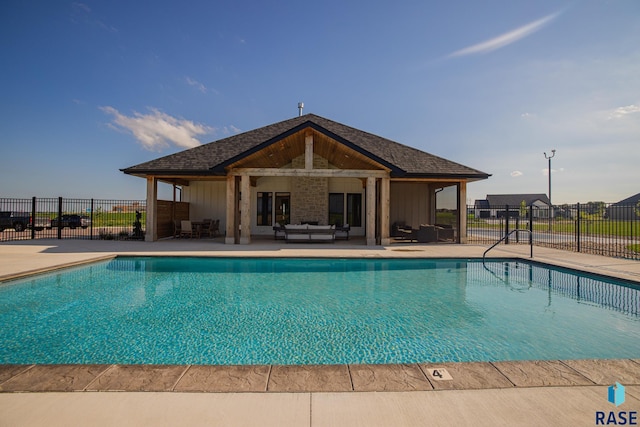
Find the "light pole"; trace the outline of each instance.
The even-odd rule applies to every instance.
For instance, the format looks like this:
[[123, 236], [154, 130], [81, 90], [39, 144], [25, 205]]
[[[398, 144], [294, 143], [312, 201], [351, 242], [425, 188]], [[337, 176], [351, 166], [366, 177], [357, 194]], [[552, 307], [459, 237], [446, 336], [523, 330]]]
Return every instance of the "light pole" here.
[[548, 157], [546, 152], [544, 152], [545, 159], [549, 160], [548, 161], [548, 188], [549, 208], [549, 227], [551, 231], [551, 222], [553, 210], [553, 208], [551, 196], [551, 159], [555, 156], [556, 150], [552, 148], [551, 153], [553, 153], [549, 156]]

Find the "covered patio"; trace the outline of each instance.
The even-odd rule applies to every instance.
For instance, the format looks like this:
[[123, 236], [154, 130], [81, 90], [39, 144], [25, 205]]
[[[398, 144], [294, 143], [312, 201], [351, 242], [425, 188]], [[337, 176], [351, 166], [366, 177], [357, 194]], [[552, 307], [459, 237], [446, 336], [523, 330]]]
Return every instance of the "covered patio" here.
[[[445, 226], [451, 228], [452, 241], [466, 243], [466, 186], [468, 182], [489, 178], [488, 174], [398, 143], [312, 114], [307, 114], [124, 169], [124, 173], [145, 178], [147, 182], [147, 208], [146, 241], [152, 241], [173, 235], [174, 221], [185, 219], [196, 221], [206, 218], [218, 219], [225, 244], [248, 244], [255, 238], [273, 236], [274, 228], [288, 224], [313, 224], [349, 228], [350, 235], [370, 245], [390, 244], [399, 224], [406, 230], [419, 230], [421, 226]], [[160, 182], [172, 184], [173, 201], [158, 200], [158, 186]], [[445, 190], [453, 201], [444, 209], [439, 205], [438, 194]], [[443, 211], [447, 211], [446, 224], [440, 224]]]

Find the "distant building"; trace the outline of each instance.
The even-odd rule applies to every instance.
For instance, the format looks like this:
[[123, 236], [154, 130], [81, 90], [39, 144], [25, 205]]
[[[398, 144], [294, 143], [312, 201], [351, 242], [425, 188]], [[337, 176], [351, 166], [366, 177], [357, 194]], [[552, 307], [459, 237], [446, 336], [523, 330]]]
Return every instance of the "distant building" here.
[[475, 212], [475, 216], [479, 218], [501, 218], [506, 216], [508, 206], [510, 217], [516, 218], [521, 216], [521, 208], [523, 204], [528, 207], [533, 206], [533, 218], [548, 218], [550, 210], [550, 202], [546, 194], [507, 194], [503, 195], [487, 195], [485, 199], [479, 199], [474, 202]]
[[128, 212], [133, 212], [138, 211], [143, 212], [146, 210], [146, 206], [144, 203], [136, 202], [132, 202], [131, 204], [123, 205], [113, 205], [112, 207], [112, 211], [115, 212], [119, 212], [123, 213]]
[[639, 193], [611, 205], [607, 209], [607, 217], [612, 220], [635, 220], [640, 219], [640, 193]]

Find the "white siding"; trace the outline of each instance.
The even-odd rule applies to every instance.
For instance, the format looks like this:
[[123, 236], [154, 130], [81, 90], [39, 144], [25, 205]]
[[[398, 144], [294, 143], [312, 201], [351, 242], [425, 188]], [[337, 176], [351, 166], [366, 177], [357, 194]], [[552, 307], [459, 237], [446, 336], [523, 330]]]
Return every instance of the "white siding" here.
[[404, 221], [407, 225], [417, 229], [420, 224], [429, 224], [430, 211], [429, 200], [429, 183], [403, 182], [390, 182], [390, 225], [397, 221]]
[[220, 220], [220, 230], [223, 231], [226, 226], [226, 181], [192, 181], [189, 186], [184, 186], [182, 191], [183, 193], [183, 201], [190, 203], [189, 210], [191, 220], [201, 220], [207, 218]]

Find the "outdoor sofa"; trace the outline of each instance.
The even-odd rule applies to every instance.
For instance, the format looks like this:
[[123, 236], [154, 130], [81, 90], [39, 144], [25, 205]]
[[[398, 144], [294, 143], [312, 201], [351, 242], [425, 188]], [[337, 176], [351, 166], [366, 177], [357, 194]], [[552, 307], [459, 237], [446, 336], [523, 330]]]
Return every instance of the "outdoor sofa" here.
[[285, 240], [287, 242], [334, 242], [336, 230], [335, 225], [316, 225], [304, 224], [298, 225], [288, 224], [284, 226]]

